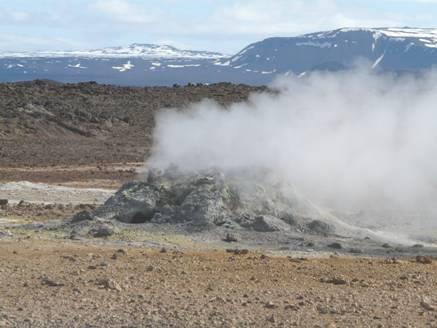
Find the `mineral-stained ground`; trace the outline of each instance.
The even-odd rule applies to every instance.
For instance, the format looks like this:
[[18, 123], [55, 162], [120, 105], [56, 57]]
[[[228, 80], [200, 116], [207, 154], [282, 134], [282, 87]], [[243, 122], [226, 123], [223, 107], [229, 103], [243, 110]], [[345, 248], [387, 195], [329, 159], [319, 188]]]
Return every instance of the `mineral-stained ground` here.
[[191, 102], [210, 97], [223, 104], [246, 100], [250, 92], [258, 92], [265, 89], [229, 84], [167, 88], [123, 88], [92, 83], [62, 84], [46, 81], [0, 85], [0, 327], [404, 327], [437, 327], [437, 309], [435, 249], [424, 243], [404, 245], [382, 240], [366, 230], [351, 230], [337, 221], [336, 217], [315, 207], [290, 186], [260, 171], [231, 174], [214, 170], [186, 174], [175, 170], [145, 172], [143, 161], [150, 148], [154, 113], [165, 106], [182, 109]]

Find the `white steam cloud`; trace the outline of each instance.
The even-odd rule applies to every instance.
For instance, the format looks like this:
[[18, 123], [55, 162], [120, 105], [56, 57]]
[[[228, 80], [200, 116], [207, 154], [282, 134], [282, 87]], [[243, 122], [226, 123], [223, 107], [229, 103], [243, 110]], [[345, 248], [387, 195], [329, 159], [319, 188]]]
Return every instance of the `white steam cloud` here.
[[378, 74], [365, 69], [356, 69], [351, 71], [336, 73], [315, 73], [302, 78], [294, 76], [281, 78], [272, 85], [274, 91], [251, 95], [247, 102], [234, 104], [226, 108], [210, 100], [195, 104], [183, 111], [171, 110], [160, 112], [157, 117], [157, 123], [154, 135], [155, 144], [149, 162], [149, 166], [162, 167], [174, 164], [185, 170], [197, 170], [213, 167], [225, 170], [246, 169], [253, 167], [264, 167], [278, 173], [291, 182], [310, 199], [351, 219], [350, 213], [361, 213], [360, 219], [371, 225], [384, 219], [388, 225], [402, 225], [404, 230], [410, 227], [416, 232], [426, 228], [437, 228], [434, 223], [437, 203], [437, 74], [432, 72], [420, 77], [406, 76], [400, 77]]

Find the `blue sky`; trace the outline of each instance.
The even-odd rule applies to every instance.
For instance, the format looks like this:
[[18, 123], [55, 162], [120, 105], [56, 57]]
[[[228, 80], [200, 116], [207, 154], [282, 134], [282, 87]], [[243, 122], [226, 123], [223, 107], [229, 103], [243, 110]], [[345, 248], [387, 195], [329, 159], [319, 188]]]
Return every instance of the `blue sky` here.
[[105, 46], [126, 45], [134, 42], [171, 44], [183, 48], [214, 50], [233, 54], [248, 44], [270, 36], [291, 36], [303, 33], [342, 27], [400, 26], [437, 27], [437, 0], [187, 0], [0, 0], [0, 51], [19, 50], [79, 49], [97, 48]]

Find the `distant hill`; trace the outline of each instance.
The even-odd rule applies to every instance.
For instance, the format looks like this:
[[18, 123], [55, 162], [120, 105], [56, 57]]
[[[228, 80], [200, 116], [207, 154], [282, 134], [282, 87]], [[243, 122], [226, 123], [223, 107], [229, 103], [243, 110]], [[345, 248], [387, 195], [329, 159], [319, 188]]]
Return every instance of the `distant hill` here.
[[392, 71], [410, 71], [414, 72], [430, 68], [437, 64], [437, 29], [397, 28], [361, 28], [349, 29], [345, 28], [331, 31], [308, 34], [296, 37], [284, 38], [270, 38], [250, 45], [234, 56], [221, 62], [225, 65], [241, 70], [258, 72], [264, 74], [284, 73], [290, 71], [298, 74], [309, 71], [325, 69], [330, 70], [336, 70], [349, 67], [359, 58], [364, 58], [371, 62], [373, 68]]
[[373, 69], [397, 72], [419, 72], [431, 68], [437, 64], [437, 29], [407, 28], [346, 28], [330, 31], [307, 34], [295, 37], [275, 37], [251, 44], [235, 55], [230, 57], [217, 52], [182, 50], [170, 46], [147, 44], [133, 44], [127, 47], [115, 47], [85, 51], [62, 51], [22, 53], [18, 52], [0, 53], [0, 82], [7, 82], [38, 79], [47, 79], [68, 82], [95, 81], [108, 84], [140, 86], [149, 85], [170, 85], [174, 84], [230, 82], [258, 85], [269, 83], [279, 74], [293, 73], [298, 74], [320, 70], [334, 71], [349, 68], [360, 58], [368, 61]]

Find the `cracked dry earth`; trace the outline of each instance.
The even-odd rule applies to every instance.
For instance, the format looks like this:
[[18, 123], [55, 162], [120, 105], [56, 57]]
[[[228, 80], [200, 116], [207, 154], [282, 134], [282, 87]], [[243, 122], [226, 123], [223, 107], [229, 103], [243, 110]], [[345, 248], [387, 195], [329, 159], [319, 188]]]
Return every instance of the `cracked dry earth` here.
[[267, 256], [256, 252], [197, 251], [180, 251], [169, 249], [154, 249], [130, 247], [118, 248], [113, 245], [25, 239], [20, 242], [0, 240], [0, 327], [304, 327], [437, 327], [436, 263], [419, 263], [414, 259], [392, 260], [360, 258], [345, 258], [301, 259]]

